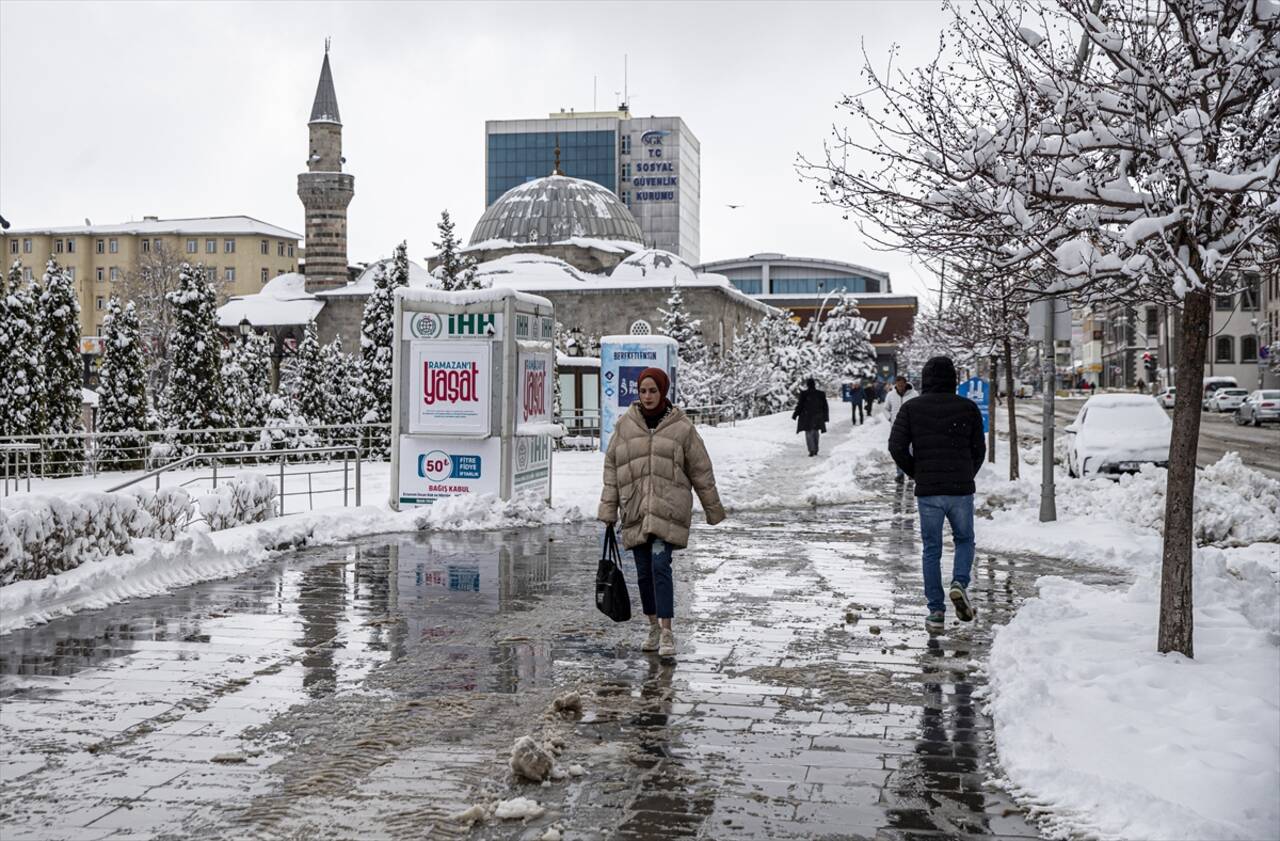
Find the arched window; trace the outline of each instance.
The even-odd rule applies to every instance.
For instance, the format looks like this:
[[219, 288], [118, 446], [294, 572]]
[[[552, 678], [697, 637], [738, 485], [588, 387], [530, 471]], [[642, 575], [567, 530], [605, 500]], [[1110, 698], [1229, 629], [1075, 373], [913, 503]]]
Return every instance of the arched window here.
[[1257, 336], [1243, 336], [1240, 341], [1240, 362], [1256, 362], [1258, 353]]
[[649, 322], [642, 319], [634, 322], [630, 327], [629, 334], [634, 335], [651, 335], [653, 331]]
[[1220, 336], [1216, 338], [1215, 349], [1215, 362], [1220, 363], [1230, 363], [1234, 362], [1233, 349], [1233, 337], [1229, 336]]

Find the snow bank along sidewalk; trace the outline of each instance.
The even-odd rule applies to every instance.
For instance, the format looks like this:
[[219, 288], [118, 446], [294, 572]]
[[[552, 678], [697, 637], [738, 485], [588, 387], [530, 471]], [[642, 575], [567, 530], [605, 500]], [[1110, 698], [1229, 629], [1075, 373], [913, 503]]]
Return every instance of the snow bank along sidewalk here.
[[[0, 634], [43, 622], [53, 617], [165, 592], [197, 582], [237, 575], [282, 551], [308, 546], [328, 545], [373, 534], [421, 530], [482, 530], [570, 522], [595, 517], [604, 458], [600, 452], [559, 451], [554, 458], [553, 505], [526, 499], [504, 503], [492, 496], [457, 498], [428, 508], [395, 513], [386, 504], [390, 479], [386, 462], [365, 466], [364, 499], [377, 502], [355, 508], [329, 508], [216, 531], [198, 525], [170, 539], [134, 538], [119, 555], [95, 558], [80, 566], [41, 579], [0, 586]], [[883, 449], [888, 427], [881, 417], [854, 429], [838, 404], [833, 404], [831, 433], [823, 437], [823, 452], [818, 459], [808, 459], [789, 413], [780, 413], [720, 427], [700, 427], [714, 462], [722, 496], [730, 512], [854, 502], [868, 496], [888, 458]], [[92, 494], [92, 488], [112, 485], [118, 476], [44, 481], [38, 490], [45, 495]], [[22, 494], [5, 500], [5, 506], [21, 506]]]
[[1195, 659], [1156, 653], [1165, 471], [1152, 467], [1118, 481], [1057, 479], [1058, 523], [1038, 523], [1039, 465], [1028, 465], [1020, 482], [1003, 480], [1008, 470], [985, 468], [979, 479], [979, 508], [992, 513], [976, 527], [980, 550], [1024, 551], [1126, 569], [1134, 576], [1127, 588], [1099, 588], [1050, 576], [1039, 581], [1040, 590], [995, 637], [990, 660], [991, 699], [997, 745], [1009, 788], [1040, 817], [1042, 828], [1056, 837], [1084, 834], [1121, 839], [1280, 839], [1280, 483], [1244, 466], [1233, 453], [1197, 475], [1195, 514], [1197, 547], [1194, 553]]

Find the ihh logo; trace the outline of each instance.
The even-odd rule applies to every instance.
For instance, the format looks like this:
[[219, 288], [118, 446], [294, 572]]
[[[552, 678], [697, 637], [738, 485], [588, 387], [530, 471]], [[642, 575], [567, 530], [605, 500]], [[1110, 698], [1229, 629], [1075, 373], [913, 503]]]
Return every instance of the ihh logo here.
[[412, 316], [410, 320], [410, 332], [413, 337], [431, 339], [439, 337], [443, 331], [443, 320], [440, 315], [432, 313], [419, 313]]

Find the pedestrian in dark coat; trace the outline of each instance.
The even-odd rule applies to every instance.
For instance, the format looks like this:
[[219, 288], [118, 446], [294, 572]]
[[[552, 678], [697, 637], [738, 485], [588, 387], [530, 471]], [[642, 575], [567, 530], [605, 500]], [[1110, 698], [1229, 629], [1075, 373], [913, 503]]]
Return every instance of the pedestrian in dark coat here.
[[826, 425], [829, 419], [829, 407], [826, 392], [817, 389], [814, 378], [807, 378], [806, 389], [801, 392], [792, 418], [797, 420], [797, 433], [804, 432], [810, 458], [817, 455], [820, 434], [826, 431]]
[[934, 357], [923, 366], [920, 396], [900, 405], [889, 437], [889, 451], [896, 464], [914, 480], [923, 549], [923, 575], [929, 614], [925, 624], [931, 632], [945, 630], [945, 603], [941, 577], [942, 531], [944, 518], [951, 525], [955, 549], [950, 597], [961, 620], [970, 621], [974, 614], [967, 592], [975, 549], [974, 524], [974, 480], [983, 463], [986, 448], [981, 415], [975, 403], [956, 394], [957, 376], [953, 362], [947, 357]]
[[851, 407], [851, 420], [853, 425], [860, 425], [864, 420], [865, 390], [864, 385], [862, 380], [855, 380], [850, 387]]
[[864, 391], [864, 395], [866, 416], [870, 417], [877, 398], [877, 384], [874, 380], [866, 384]]

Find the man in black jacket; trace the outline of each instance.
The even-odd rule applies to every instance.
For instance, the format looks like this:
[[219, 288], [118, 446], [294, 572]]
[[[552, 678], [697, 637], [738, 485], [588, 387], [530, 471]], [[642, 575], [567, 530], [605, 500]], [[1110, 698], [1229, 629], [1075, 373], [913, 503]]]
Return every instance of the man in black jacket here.
[[817, 456], [820, 433], [825, 432], [829, 416], [829, 410], [826, 392], [816, 389], [816, 381], [809, 377], [806, 381], [806, 389], [800, 393], [797, 405], [793, 413], [793, 419], [797, 419], [797, 433], [804, 432], [810, 457]]
[[930, 359], [923, 368], [920, 395], [901, 406], [893, 423], [888, 449], [898, 467], [914, 480], [923, 549], [923, 577], [929, 613], [925, 625], [932, 632], [945, 630], [945, 600], [941, 574], [943, 520], [950, 522], [955, 548], [950, 597], [962, 622], [972, 620], [975, 612], [966, 593], [975, 552], [974, 525], [974, 481], [986, 454], [981, 414], [975, 403], [956, 394], [957, 376], [953, 361], [941, 356]]

